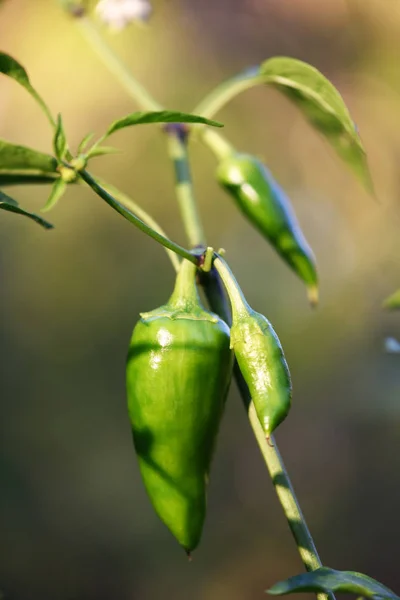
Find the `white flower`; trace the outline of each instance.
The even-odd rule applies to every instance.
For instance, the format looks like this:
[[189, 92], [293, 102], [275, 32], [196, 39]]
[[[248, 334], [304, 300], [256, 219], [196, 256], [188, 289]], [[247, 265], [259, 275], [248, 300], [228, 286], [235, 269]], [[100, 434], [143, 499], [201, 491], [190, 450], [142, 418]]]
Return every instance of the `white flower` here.
[[392, 337], [389, 337], [385, 339], [385, 351], [388, 353], [400, 353], [400, 343], [396, 339]]
[[96, 7], [96, 11], [103, 22], [109, 25], [115, 29], [120, 30], [133, 21], [144, 21], [148, 19], [151, 13], [152, 8], [148, 0], [100, 0]]

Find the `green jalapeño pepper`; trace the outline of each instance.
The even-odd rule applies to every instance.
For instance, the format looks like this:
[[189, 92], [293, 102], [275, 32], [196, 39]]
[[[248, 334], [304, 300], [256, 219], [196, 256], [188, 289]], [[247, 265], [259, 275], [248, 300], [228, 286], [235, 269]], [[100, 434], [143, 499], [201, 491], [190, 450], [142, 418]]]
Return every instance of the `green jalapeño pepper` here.
[[256, 157], [246, 154], [232, 153], [223, 159], [217, 170], [217, 178], [219, 182], [233, 197], [240, 210], [248, 219], [271, 244], [292, 269], [306, 283], [310, 304], [315, 305], [318, 301], [318, 281], [315, 258], [302, 232], [290, 202], [267, 168]]
[[157, 514], [188, 553], [199, 544], [206, 510], [206, 489], [214, 446], [232, 374], [233, 356], [229, 341], [229, 328], [218, 316], [205, 310], [200, 303], [195, 281], [196, 266], [184, 259], [178, 274], [174, 291], [168, 303], [149, 313], [143, 313], [133, 332], [127, 362], [127, 388], [129, 413], [140, 470], [148, 494]]
[[237, 282], [226, 263], [220, 258], [216, 258], [214, 265], [219, 273], [228, 293], [232, 308], [231, 344], [242, 375], [247, 385], [260, 423], [268, 439], [272, 433], [287, 416], [291, 405], [292, 385], [288, 366], [279, 339], [272, 326], [266, 317], [250, 308]]

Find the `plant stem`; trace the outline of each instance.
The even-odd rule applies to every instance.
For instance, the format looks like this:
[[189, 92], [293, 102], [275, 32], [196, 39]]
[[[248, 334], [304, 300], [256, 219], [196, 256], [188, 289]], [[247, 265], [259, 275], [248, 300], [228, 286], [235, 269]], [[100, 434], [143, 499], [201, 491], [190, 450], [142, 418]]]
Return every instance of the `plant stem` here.
[[[111, 49], [105, 41], [95, 24], [84, 13], [75, 15], [75, 22], [83, 35], [101, 60], [108, 68], [128, 94], [138, 105], [142, 109], [148, 111], [158, 111], [164, 108], [157, 102], [147, 90], [134, 76], [120, 59]], [[232, 146], [219, 134], [210, 130], [210, 128], [198, 125], [194, 125], [191, 129], [196, 132], [203, 143], [212, 150], [217, 157], [221, 159], [232, 151]], [[183, 196], [183, 191], [179, 193]], [[186, 152], [185, 145], [183, 150]]]
[[79, 173], [80, 177], [108, 204], [128, 220], [138, 227], [143, 232], [168, 249], [188, 260], [196, 265], [198, 264], [198, 258], [188, 250], [182, 247], [164, 236], [145, 223], [103, 188], [87, 171], [83, 169]]
[[75, 22], [82, 33], [102, 61], [129, 94], [143, 110], [150, 111], [158, 111], [163, 108], [138, 81], [133, 76], [129, 70], [118, 57], [109, 47], [95, 25], [88, 17], [83, 15], [75, 19]]
[[196, 125], [194, 129], [194, 136], [200, 138], [201, 142], [211, 150], [218, 160], [222, 160], [226, 157], [235, 152], [234, 147], [220, 134], [215, 131], [213, 131], [209, 128], [201, 125]]
[[[288, 523], [294, 537], [301, 558], [307, 571], [315, 570], [322, 565], [275, 441], [271, 435], [272, 447], [268, 444], [258, 419], [246, 384], [235, 361], [235, 378], [254, 433]], [[185, 139], [180, 139], [176, 133], [168, 132], [168, 144], [170, 156], [174, 162], [177, 182], [176, 191], [182, 216], [191, 246], [205, 245], [205, 238], [198, 213], [192, 187]], [[82, 32], [100, 57], [127, 91], [144, 110], [158, 110], [162, 108], [138, 82], [107, 46], [96, 28], [86, 16], [80, 16], [76, 20]], [[86, 170], [82, 170], [79, 175], [93, 190], [111, 206], [140, 229], [167, 248], [197, 265], [198, 260], [192, 253], [171, 241], [147, 225], [102, 188]], [[202, 273], [201, 277], [211, 309], [220, 315], [228, 324], [232, 321], [218, 274], [213, 270], [209, 273]], [[219, 134], [207, 128], [202, 128], [200, 134], [203, 142], [221, 159], [231, 152], [232, 148]], [[204, 110], [208, 116], [219, 109], [234, 94], [229, 90], [218, 102], [211, 96], [208, 100], [208, 107]], [[319, 600], [334, 599], [334, 594], [317, 594]], [[249, 86], [249, 82], [238, 84], [239, 92]]]
[[[312, 571], [322, 566], [321, 562], [311, 535], [297, 499], [276, 442], [273, 436], [271, 436], [269, 445], [255, 411], [254, 405], [251, 399], [247, 385], [244, 380], [236, 360], [235, 359], [234, 370], [234, 376], [246, 411], [258, 445], [268, 470], [277, 495], [295, 541], [302, 561], [307, 571]], [[210, 308], [222, 318], [230, 326], [231, 322], [231, 313], [219, 275], [215, 268], [209, 273], [201, 273], [201, 280]], [[317, 594], [318, 600], [335, 600], [334, 594]]]
[[[146, 224], [165, 238], [167, 237], [164, 231], [158, 223], [141, 207], [137, 204], [127, 195], [111, 184], [96, 176], [96, 181], [107, 191], [114, 196], [114, 198], [127, 207], [130, 211], [136, 215]], [[166, 248], [166, 252], [175, 271], [178, 272], [180, 267], [180, 260], [175, 252]]]
[[235, 77], [221, 83], [208, 94], [195, 108], [195, 114], [197, 114], [211, 118], [227, 104], [231, 100], [243, 91], [260, 84], [265, 83], [266, 79], [259, 75], [257, 69], [253, 72], [249, 71], [246, 73]]
[[197, 206], [194, 196], [187, 150], [187, 128], [178, 124], [174, 124], [166, 127], [168, 152], [174, 166], [175, 172], [175, 186], [176, 194], [189, 245], [193, 247], [201, 245], [205, 245], [205, 236]]
[[215, 268], [221, 278], [229, 297], [231, 306], [233, 320], [235, 321], [242, 317], [248, 316], [250, 308], [238, 283], [227, 263], [220, 257], [217, 257], [214, 261]]
[[[75, 16], [75, 22], [83, 35], [101, 60], [108, 68], [128, 94], [138, 105], [142, 109], [148, 111], [158, 111], [164, 108], [157, 102], [147, 90], [134, 76], [116, 54], [114, 53], [106, 42], [96, 26], [84, 12], [80, 13], [78, 12]], [[186, 131], [193, 130], [207, 147], [210, 148], [219, 159], [223, 158], [233, 150], [232, 146], [219, 134], [210, 130], [210, 128], [199, 125], [194, 125]], [[191, 192], [185, 191], [183, 185], [179, 193], [179, 203], [190, 204], [184, 200], [184, 196]], [[186, 145], [183, 145], [184, 151], [186, 153]], [[171, 154], [175, 151], [172, 148]], [[66, 9], [68, 11], [68, 2]]]

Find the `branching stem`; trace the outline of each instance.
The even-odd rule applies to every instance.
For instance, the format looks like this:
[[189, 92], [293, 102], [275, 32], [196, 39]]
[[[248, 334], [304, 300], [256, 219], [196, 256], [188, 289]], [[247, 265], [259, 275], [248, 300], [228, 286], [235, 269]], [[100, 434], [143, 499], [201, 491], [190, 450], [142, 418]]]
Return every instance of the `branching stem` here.
[[97, 182], [95, 178], [90, 175], [88, 171], [83, 170], [78, 173], [83, 180], [83, 181], [92, 188], [94, 192], [98, 195], [108, 204], [128, 220], [133, 223], [136, 227], [162, 245], [167, 248], [198, 266], [199, 258], [186, 249], [160, 234], [151, 227], [145, 223], [108, 192]]
[[[312, 571], [322, 566], [314, 543], [301, 510], [275, 440], [271, 437], [272, 445], [268, 444], [258, 419], [246, 384], [236, 362], [235, 371], [235, 378], [256, 439], [269, 472], [278, 498], [296, 543], [301, 558], [307, 571]], [[199, 216], [193, 190], [187, 153], [186, 140], [175, 132], [168, 132], [168, 143], [169, 153], [175, 167], [176, 181], [176, 192], [189, 243], [194, 246], [205, 246], [205, 237]], [[101, 59], [140, 107], [145, 110], [158, 110], [162, 108], [133, 76], [105, 43], [94, 24], [85, 15], [77, 15], [76, 22], [84, 35]], [[91, 188], [111, 206], [143, 231], [170, 250], [197, 265], [199, 260], [194, 254], [171, 241], [147, 225], [109, 193], [86, 171], [82, 170], [79, 175]], [[231, 321], [230, 311], [218, 276], [214, 269], [201, 275], [204, 287], [211, 309], [227, 322]], [[204, 143], [221, 159], [231, 151], [231, 146], [220, 135], [208, 128], [202, 128], [199, 133]], [[227, 90], [225, 94], [218, 99], [212, 94], [199, 108], [203, 114], [212, 115], [230, 98], [232, 92]], [[319, 600], [334, 599], [333, 595], [318, 594]], [[237, 83], [240, 89], [246, 89], [250, 82]]]

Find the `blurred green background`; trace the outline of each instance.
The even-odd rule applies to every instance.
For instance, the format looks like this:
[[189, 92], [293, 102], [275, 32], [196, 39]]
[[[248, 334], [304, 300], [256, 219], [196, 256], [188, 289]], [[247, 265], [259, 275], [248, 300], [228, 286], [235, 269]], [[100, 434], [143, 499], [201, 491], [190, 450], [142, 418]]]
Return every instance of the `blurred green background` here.
[[[384, 337], [400, 334], [400, 319], [381, 311], [381, 300], [399, 286], [400, 4], [397, 0], [180, 0], [157, 1], [149, 26], [132, 26], [119, 35], [108, 34], [109, 43], [167, 108], [189, 110], [218, 82], [273, 55], [282, 54], [306, 60], [322, 70], [339, 87], [355, 119], [368, 153], [380, 203], [373, 201], [292, 106], [274, 91], [258, 88], [239, 97], [217, 116], [225, 125], [225, 133], [239, 149], [260, 155], [287, 191], [318, 261], [321, 281], [321, 305], [317, 311], [310, 311], [302, 285], [258, 234], [252, 230], [214, 181], [215, 159], [198, 142], [192, 148], [194, 182], [210, 244], [227, 250], [227, 257], [252, 306], [269, 317], [281, 338], [293, 376], [294, 400], [290, 416], [276, 436], [323, 561], [329, 566], [366, 572], [400, 593], [399, 549], [400, 441], [400, 357], [383, 353]], [[139, 477], [126, 410], [124, 364], [130, 334], [139, 312], [155, 308], [169, 297], [174, 276], [163, 250], [115, 213], [88, 189], [71, 188], [49, 218], [57, 228], [47, 233], [27, 219], [7, 213], [0, 214], [1, 390], [0, 415], [0, 587], [7, 597], [18, 600], [159, 600], [167, 595], [175, 600], [251, 600], [263, 597], [264, 588], [303, 569], [234, 386], [231, 391], [212, 472], [207, 520], [202, 541], [191, 564], [152, 510]], [[62, 112], [72, 147], [90, 130], [101, 133], [111, 120], [137, 109], [56, 3], [49, 0], [6, 0], [0, 12], [0, 46], [25, 65], [33, 82], [55, 113]], [[175, 240], [185, 243], [174, 197], [172, 169], [166, 158], [164, 141], [156, 127], [146, 126], [118, 133], [113, 142], [124, 151], [119, 155], [98, 159], [93, 170], [125, 190], [155, 216]], [[0, 137], [50, 152], [51, 132], [39, 109], [15, 82], [0, 78]], [[49, 194], [46, 186], [10, 189], [25, 208], [38, 211]]]

